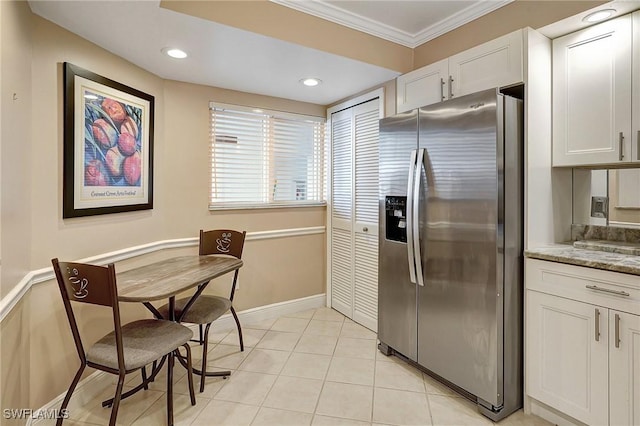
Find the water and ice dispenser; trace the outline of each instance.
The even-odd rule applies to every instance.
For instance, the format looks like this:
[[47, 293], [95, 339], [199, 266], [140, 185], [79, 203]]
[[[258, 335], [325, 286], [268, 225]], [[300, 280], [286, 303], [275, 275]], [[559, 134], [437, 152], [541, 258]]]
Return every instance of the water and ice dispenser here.
[[407, 224], [406, 219], [406, 206], [407, 196], [385, 196], [385, 225], [386, 223], [385, 238], [388, 240], [402, 242], [407, 242], [407, 235], [406, 228]]

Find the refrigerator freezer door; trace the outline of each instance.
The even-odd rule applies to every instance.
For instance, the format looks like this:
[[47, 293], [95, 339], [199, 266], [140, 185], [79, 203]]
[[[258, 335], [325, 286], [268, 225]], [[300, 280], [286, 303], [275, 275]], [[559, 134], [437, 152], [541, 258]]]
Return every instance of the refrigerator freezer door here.
[[500, 177], [501, 173], [502, 97], [493, 89], [423, 108], [419, 113], [419, 148], [425, 148], [426, 187], [420, 210], [422, 257], [425, 286], [418, 289], [418, 362], [424, 367], [496, 407], [502, 405], [502, 309], [499, 297], [502, 272], [501, 262], [502, 240]]
[[[388, 118], [380, 120], [380, 163], [379, 167], [380, 189], [379, 198], [380, 216], [379, 227], [378, 324], [378, 337], [381, 342], [412, 360], [417, 361], [417, 301], [416, 284], [411, 282], [408, 243], [408, 238], [396, 237], [398, 228], [405, 232], [405, 237], [410, 230], [406, 218], [410, 208], [406, 200], [411, 197], [408, 193], [408, 179], [412, 155], [417, 148], [417, 110]], [[387, 227], [393, 227], [395, 232], [388, 232]]]

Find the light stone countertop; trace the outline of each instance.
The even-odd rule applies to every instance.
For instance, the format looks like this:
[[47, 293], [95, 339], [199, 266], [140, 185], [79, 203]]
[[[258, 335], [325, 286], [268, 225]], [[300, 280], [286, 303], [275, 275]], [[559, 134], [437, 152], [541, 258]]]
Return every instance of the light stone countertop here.
[[581, 266], [636, 275], [640, 276], [640, 256], [587, 249], [576, 248], [570, 243], [558, 244], [525, 250], [525, 257]]
[[594, 250], [640, 256], [640, 243], [630, 243], [617, 241], [595, 240], [583, 240], [579, 241], [574, 241], [572, 245], [576, 248]]

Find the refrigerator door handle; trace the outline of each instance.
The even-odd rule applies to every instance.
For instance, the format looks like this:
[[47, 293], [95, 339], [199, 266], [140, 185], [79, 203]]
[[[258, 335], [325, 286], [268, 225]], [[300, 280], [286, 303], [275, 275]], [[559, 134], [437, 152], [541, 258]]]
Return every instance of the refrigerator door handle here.
[[421, 178], [422, 173], [425, 149], [419, 149], [416, 163], [415, 172], [413, 200], [412, 230], [413, 238], [413, 252], [415, 261], [416, 275], [418, 285], [424, 286], [424, 283], [422, 267], [422, 260], [420, 246], [419, 230], [420, 226], [419, 219], [420, 194]]
[[407, 225], [406, 229], [407, 233], [407, 246], [409, 271], [411, 283], [415, 284], [416, 280], [414, 248], [413, 227], [413, 199], [414, 175], [416, 164], [417, 150], [412, 150], [411, 155], [411, 160], [409, 168], [407, 191], [407, 205], [406, 209]]

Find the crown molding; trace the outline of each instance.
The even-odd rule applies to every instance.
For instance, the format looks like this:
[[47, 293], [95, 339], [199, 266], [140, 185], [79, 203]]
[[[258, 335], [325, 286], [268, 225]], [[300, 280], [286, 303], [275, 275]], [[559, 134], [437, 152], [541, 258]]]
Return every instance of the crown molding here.
[[414, 48], [443, 34], [508, 4], [515, 0], [502, 0], [480, 1], [441, 21], [414, 34], [410, 33], [360, 15], [342, 9], [320, 0], [301, 1], [291, 0], [270, 0], [271, 2], [333, 22], [375, 36], [410, 48]]
[[304, 1], [288, 0], [270, 0], [271, 2], [333, 22], [389, 41], [409, 47], [413, 47], [413, 35], [409, 33], [379, 22], [345, 10], [319, 0]]
[[414, 48], [470, 22], [496, 10], [514, 1], [515, 0], [493, 0], [491, 1], [480, 1], [468, 7], [433, 25], [422, 30], [414, 35]]

